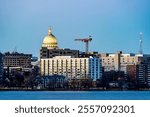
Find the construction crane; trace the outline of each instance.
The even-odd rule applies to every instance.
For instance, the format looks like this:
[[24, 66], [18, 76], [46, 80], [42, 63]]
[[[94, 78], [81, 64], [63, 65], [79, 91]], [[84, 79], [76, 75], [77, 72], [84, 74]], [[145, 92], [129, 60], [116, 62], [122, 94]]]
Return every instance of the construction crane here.
[[87, 38], [75, 39], [75, 41], [80, 41], [85, 43], [85, 52], [88, 53], [89, 47], [89, 42], [93, 41], [92, 40], [91, 36], [90, 36]]

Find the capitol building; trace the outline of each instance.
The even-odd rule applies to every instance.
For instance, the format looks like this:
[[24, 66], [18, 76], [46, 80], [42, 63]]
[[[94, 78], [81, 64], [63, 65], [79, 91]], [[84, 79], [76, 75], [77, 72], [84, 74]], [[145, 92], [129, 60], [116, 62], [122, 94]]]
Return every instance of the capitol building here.
[[44, 37], [42, 45], [40, 51], [40, 59], [45, 58], [52, 58], [56, 56], [68, 56], [75, 57], [79, 57], [79, 50], [62, 49], [59, 48], [56, 37], [52, 34], [52, 31], [49, 27], [48, 32], [48, 34]]
[[58, 43], [56, 38], [52, 33], [52, 31], [49, 27], [47, 35], [44, 37], [42, 45], [40, 51], [40, 56], [41, 74], [42, 76], [46, 76], [59, 75], [65, 76], [68, 80], [76, 79], [80, 80], [81, 79], [90, 79], [94, 81], [98, 80], [96, 79], [101, 79], [102, 75], [101, 59], [100, 58], [92, 57], [82, 57], [82, 59], [79, 55], [79, 50], [63, 49], [59, 48]]
[[51, 30], [49, 27], [48, 32], [48, 34], [44, 37], [42, 47], [45, 47], [49, 49], [58, 49], [58, 45], [56, 37], [53, 35]]

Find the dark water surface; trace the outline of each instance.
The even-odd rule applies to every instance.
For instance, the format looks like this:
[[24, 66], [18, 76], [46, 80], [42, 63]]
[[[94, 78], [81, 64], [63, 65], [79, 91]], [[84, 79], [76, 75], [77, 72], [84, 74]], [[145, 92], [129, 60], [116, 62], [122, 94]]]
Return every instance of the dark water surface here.
[[0, 91], [0, 100], [150, 100], [150, 91]]

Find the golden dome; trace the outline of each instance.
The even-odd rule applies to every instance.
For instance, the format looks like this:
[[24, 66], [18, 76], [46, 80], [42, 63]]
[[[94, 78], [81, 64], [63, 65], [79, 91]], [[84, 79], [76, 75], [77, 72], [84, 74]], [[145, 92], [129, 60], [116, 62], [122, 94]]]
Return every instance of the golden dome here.
[[43, 41], [42, 47], [46, 47], [50, 49], [58, 48], [57, 39], [56, 38], [52, 33], [51, 29], [49, 28], [47, 36], [46, 35]]

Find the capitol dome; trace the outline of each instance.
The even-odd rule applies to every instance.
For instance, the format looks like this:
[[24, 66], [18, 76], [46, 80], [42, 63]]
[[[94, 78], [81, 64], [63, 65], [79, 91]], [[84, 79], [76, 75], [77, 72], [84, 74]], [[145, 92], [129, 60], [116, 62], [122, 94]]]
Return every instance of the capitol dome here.
[[53, 49], [58, 48], [57, 39], [56, 38], [52, 33], [51, 29], [49, 28], [47, 36], [45, 36], [43, 42], [42, 47], [46, 47], [50, 49]]

